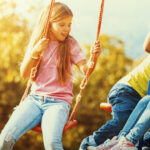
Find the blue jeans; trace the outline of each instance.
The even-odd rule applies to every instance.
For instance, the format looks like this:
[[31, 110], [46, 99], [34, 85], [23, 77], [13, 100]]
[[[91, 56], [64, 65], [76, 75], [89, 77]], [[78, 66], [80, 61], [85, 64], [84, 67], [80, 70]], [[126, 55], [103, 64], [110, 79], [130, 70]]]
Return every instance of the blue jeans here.
[[124, 126], [132, 111], [135, 107], [138, 102], [141, 98], [141, 96], [131, 87], [125, 84], [122, 84], [118, 83], [114, 85], [110, 92], [108, 96], [109, 103], [111, 103], [112, 107], [112, 113], [113, 117], [112, 120], [106, 122], [106, 124], [104, 125], [92, 134], [84, 139], [83, 140], [80, 146], [81, 149], [86, 150], [88, 146], [97, 146], [101, 144], [109, 138], [110, 139], [115, 136], [119, 134], [120, 131]]
[[143, 97], [137, 105], [132, 113], [129, 118], [124, 127], [120, 133], [119, 136], [126, 136], [126, 138], [130, 141], [136, 145], [139, 140], [139, 139], [143, 137], [146, 132], [150, 127], [150, 96], [147, 96]]
[[44, 146], [46, 150], [52, 150], [56, 149], [59, 150], [63, 150], [62, 143], [62, 134], [65, 123], [66, 124], [68, 117], [70, 108], [70, 104], [64, 101], [46, 97], [42, 96], [30, 95], [28, 95], [26, 99], [18, 106], [17, 107], [11, 116], [9, 120], [2, 131], [1, 135], [0, 136], [0, 150], [12, 150], [13, 146], [18, 139], [25, 133], [29, 130], [37, 125], [41, 122], [42, 133], [43, 133]]

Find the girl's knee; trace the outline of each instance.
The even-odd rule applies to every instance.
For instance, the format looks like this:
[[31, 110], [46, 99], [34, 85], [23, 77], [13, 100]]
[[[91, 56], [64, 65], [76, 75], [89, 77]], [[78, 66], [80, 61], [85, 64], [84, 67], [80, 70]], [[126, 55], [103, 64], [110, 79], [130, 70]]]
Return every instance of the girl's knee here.
[[4, 139], [3, 141], [0, 141], [1, 142], [0, 146], [0, 150], [12, 150], [13, 146], [15, 142], [11, 140]]
[[45, 142], [44, 146], [45, 144], [45, 149], [48, 150], [52, 149], [63, 150], [62, 145], [62, 144], [61, 140], [56, 138], [57, 139], [53, 139], [49, 140], [46, 142]]
[[12, 150], [14, 143], [15, 145], [15, 140], [13, 139], [13, 135], [12, 134], [8, 134], [8, 136], [7, 134], [4, 138], [1, 134], [0, 141], [0, 150]]
[[2, 147], [1, 146], [0, 150], [12, 150], [14, 143], [15, 142], [9, 141], [4, 140]]

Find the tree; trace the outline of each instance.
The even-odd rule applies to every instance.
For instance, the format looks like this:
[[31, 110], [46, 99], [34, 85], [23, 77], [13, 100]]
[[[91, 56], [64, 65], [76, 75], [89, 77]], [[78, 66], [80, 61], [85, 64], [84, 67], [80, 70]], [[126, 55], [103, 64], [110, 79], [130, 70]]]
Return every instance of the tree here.
[[[9, 108], [15, 105], [18, 100], [19, 97], [19, 100], [23, 92], [23, 89], [24, 85], [20, 77], [19, 73], [20, 63], [23, 57], [23, 55], [25, 51], [29, 37], [29, 32], [27, 28], [27, 22], [24, 20], [19, 20], [19, 19], [15, 14], [11, 14], [9, 15], [5, 15], [2, 17], [0, 19], [1, 24], [0, 25], [0, 65], [0, 77], [1, 81], [0, 88], [0, 100], [1, 98], [0, 105], [3, 107]], [[3, 115], [0, 116], [1, 117], [3, 117]], [[15, 88], [15, 93], [14, 91]]]

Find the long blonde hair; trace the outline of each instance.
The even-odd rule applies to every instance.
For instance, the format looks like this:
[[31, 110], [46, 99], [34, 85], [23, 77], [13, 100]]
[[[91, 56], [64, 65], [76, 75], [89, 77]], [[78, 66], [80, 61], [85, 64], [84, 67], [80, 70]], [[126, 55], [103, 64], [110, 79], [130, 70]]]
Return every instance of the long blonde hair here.
[[[62, 42], [59, 42], [59, 47], [57, 53], [57, 61], [58, 79], [59, 83], [63, 84], [68, 80], [70, 76], [69, 69], [69, 61], [70, 61], [68, 45], [69, 37], [71, 36], [67, 35], [69, 36]], [[32, 34], [29, 44], [28, 48], [30, 49], [35, 46], [38, 41], [43, 37], [44, 30], [46, 26], [48, 14], [50, 6], [50, 5], [44, 9], [41, 14], [39, 19], [37, 23], [33, 33]], [[73, 18], [73, 14], [71, 10], [68, 6], [64, 4], [59, 2], [55, 2], [52, 10], [52, 14], [50, 20], [50, 26], [51, 24], [51, 23], [59, 21], [65, 18], [65, 17], [72, 16]], [[48, 35], [49, 35], [50, 31], [48, 31]], [[49, 38], [48, 36], [46, 37]]]

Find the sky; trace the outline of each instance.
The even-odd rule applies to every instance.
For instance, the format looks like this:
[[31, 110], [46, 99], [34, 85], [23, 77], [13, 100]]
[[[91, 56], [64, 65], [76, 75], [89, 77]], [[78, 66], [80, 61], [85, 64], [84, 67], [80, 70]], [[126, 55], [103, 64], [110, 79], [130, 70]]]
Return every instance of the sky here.
[[[128, 57], [135, 59], [145, 54], [142, 46], [143, 46], [144, 39], [150, 30], [150, 0], [105, 0], [104, 11], [101, 30], [101, 34], [105, 33], [111, 36], [115, 36], [124, 41], [125, 43], [125, 52]], [[72, 29], [72, 34], [80, 43], [84, 43], [93, 44], [96, 38], [97, 27], [100, 8], [101, 0], [58, 0], [68, 5], [72, 10], [74, 15]], [[41, 7], [45, 6], [52, 1], [48, 0], [33, 0], [35, 1], [27, 0], [13, 0], [17, 2], [17, 12], [24, 14], [28, 18], [34, 22], [33, 16], [38, 14], [34, 13], [30, 14], [26, 11], [30, 8], [30, 5], [34, 5], [36, 8], [36, 10], [40, 12]]]

